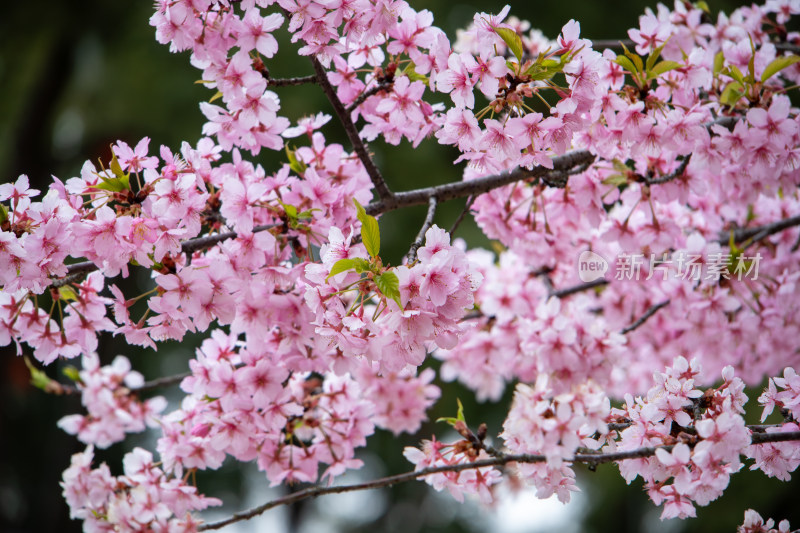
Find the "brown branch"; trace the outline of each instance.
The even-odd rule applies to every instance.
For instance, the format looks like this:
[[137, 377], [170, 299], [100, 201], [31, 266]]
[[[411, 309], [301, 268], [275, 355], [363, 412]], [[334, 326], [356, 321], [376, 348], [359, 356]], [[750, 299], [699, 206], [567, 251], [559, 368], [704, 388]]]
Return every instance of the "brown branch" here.
[[309, 76], [275, 79], [267, 77], [267, 87], [276, 87], [295, 86], [299, 85], [317, 83], [317, 75], [307, 75]]
[[682, 176], [684, 173], [689, 163], [691, 158], [691, 153], [683, 159], [678, 167], [672, 172], [668, 174], [658, 177], [650, 178], [648, 177], [644, 177], [645, 181], [648, 185], [653, 185], [666, 183]]
[[620, 331], [621, 334], [626, 334], [638, 328], [643, 324], [659, 310], [665, 306], [669, 305], [670, 301], [669, 299], [666, 300], [653, 305], [646, 310], [644, 314], [631, 324]]
[[469, 211], [475, 197], [473, 196], [469, 196], [466, 202], [464, 207], [449, 230], [449, 234], [452, 236], [455, 232]]
[[[767, 237], [793, 227], [800, 225], [800, 214], [792, 217], [767, 224], [750, 228], [740, 228], [732, 230], [734, 243], [739, 243], [744, 242], [743, 249], [747, 249], [757, 242]], [[730, 244], [730, 232], [721, 232], [720, 236], [717, 242], [723, 246]]]
[[589, 152], [581, 150], [572, 152], [553, 158], [553, 169], [537, 166], [531, 169], [518, 168], [512, 171], [465, 181], [451, 183], [409, 191], [395, 193], [390, 200], [381, 200], [372, 203], [365, 207], [367, 213], [374, 215], [409, 206], [427, 204], [430, 197], [435, 196], [439, 202], [470, 196], [476, 196], [512, 183], [529, 179], [556, 180], [566, 172], [592, 163], [596, 157]]
[[363, 92], [352, 102], [345, 108], [348, 115], [353, 111], [368, 98], [385, 90], [393, 85], [393, 81], [384, 80], [378, 83], [378, 84]]
[[550, 295], [558, 298], [562, 298], [581, 292], [606, 285], [610, 282], [604, 278], [600, 278], [593, 281], [580, 284], [562, 289], [554, 290]]
[[381, 202], [392, 202], [394, 196], [386, 184], [379, 170], [372, 159], [353, 122], [347, 110], [339, 99], [327, 76], [327, 72], [321, 63], [313, 56], [312, 61], [317, 77], [318, 82], [333, 108], [336, 115], [343, 126], [356, 154], [364, 166], [371, 180]]
[[[431, 467], [355, 484], [324, 487], [314, 486], [281, 497], [249, 510], [234, 514], [227, 519], [199, 526], [198, 531], [216, 530], [236, 522], [253, 518], [273, 508], [324, 495], [380, 488], [414, 480], [428, 475], [449, 472], [458, 472], [479, 468], [503, 466], [514, 463], [539, 463], [547, 461], [546, 455], [523, 454], [510, 455], [500, 453], [495, 457], [464, 463]], [[671, 452], [672, 445], [667, 446], [639, 448], [633, 450], [605, 453], [576, 453], [568, 462], [593, 465], [654, 456], [658, 447]], [[763, 433], [752, 433], [752, 444], [800, 440], [800, 431], [793, 432]]]
[[437, 203], [437, 198], [433, 195], [429, 200], [429, 205], [427, 213], [422, 226], [419, 231], [415, 240], [412, 244], [407, 255], [407, 265], [413, 263], [417, 258], [417, 251], [422, 245], [426, 233], [433, 223], [433, 219], [436, 211]]

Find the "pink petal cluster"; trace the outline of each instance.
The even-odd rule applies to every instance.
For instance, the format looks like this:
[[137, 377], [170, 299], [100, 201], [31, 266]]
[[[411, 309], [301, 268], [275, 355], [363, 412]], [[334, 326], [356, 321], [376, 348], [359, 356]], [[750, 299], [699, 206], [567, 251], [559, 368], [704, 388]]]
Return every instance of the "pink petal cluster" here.
[[607, 422], [611, 413], [609, 400], [598, 386], [590, 382], [554, 396], [546, 378], [543, 374], [533, 387], [521, 384], [517, 385], [512, 405], [500, 436], [504, 439], [506, 448], [514, 454], [546, 455], [546, 462], [527, 464], [518, 464], [517, 469], [520, 476], [537, 489], [537, 497], [545, 499], [555, 494], [562, 503], [570, 501], [570, 492], [578, 490], [575, 481], [575, 474], [568, 462], [579, 447], [599, 448], [600, 443], [595, 437], [602, 437], [608, 433]]
[[71, 465], [64, 471], [61, 484], [65, 499], [70, 509], [70, 518], [84, 520], [84, 531], [145, 531], [196, 532], [200, 523], [189, 513], [222, 504], [220, 500], [201, 495], [194, 486], [189, 485], [182, 479], [167, 475], [155, 462], [150, 452], [138, 447], [126, 454], [123, 460], [124, 474], [114, 477], [105, 463], [93, 469], [94, 450], [91, 444], [85, 451], [72, 456]]
[[[455, 472], [443, 472], [424, 476], [424, 480], [436, 490], [440, 491], [446, 488], [457, 501], [463, 502], [465, 494], [474, 494], [485, 504], [493, 502], [492, 486], [500, 481], [503, 476], [494, 467], [482, 467]], [[464, 441], [451, 444], [447, 444], [434, 440], [424, 441], [421, 449], [414, 447], [406, 447], [403, 453], [407, 460], [414, 464], [416, 471], [431, 467], [435, 467], [462, 464], [490, 457], [483, 451], [476, 453], [471, 449], [464, 449], [461, 445]]]
[[87, 411], [86, 415], [69, 415], [62, 418], [57, 424], [67, 433], [75, 435], [81, 442], [101, 448], [106, 448], [116, 442], [124, 440], [127, 433], [142, 432], [147, 426], [156, 427], [161, 412], [166, 406], [166, 400], [159, 395], [142, 401], [135, 390], [145, 384], [142, 375], [132, 370], [129, 360], [123, 356], [117, 356], [110, 366], [100, 366], [98, 355], [91, 353], [82, 357], [82, 369], [79, 373], [78, 388], [81, 392], [81, 402]]

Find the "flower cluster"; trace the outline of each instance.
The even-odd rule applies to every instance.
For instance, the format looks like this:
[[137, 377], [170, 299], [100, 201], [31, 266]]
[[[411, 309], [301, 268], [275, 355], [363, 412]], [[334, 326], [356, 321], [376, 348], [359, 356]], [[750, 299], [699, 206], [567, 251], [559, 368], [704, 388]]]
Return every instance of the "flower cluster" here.
[[124, 475], [113, 476], [105, 463], [93, 469], [94, 449], [90, 445], [84, 452], [73, 455], [70, 467], [64, 471], [62, 484], [64, 497], [70, 509], [70, 517], [84, 520], [84, 531], [160, 531], [195, 532], [200, 524], [190, 513], [221, 504], [220, 500], [198, 494], [196, 487], [187, 484], [184, 480], [167, 475], [154, 461], [151, 453], [141, 448], [136, 448], [123, 458]]
[[[459, 502], [464, 502], [464, 494], [473, 494], [486, 504], [493, 501], [491, 487], [500, 481], [502, 477], [499, 471], [492, 467], [469, 468], [462, 471], [448, 471], [424, 476], [424, 480], [438, 491], [447, 488], [451, 495]], [[422, 449], [407, 446], [404, 451], [404, 457], [414, 464], [416, 472], [427, 468], [449, 466], [463, 464], [489, 458], [485, 451], [475, 448], [469, 440], [464, 439], [451, 444], [447, 444], [434, 440], [422, 442]]]
[[673, 445], [671, 451], [659, 447], [655, 457], [631, 460], [619, 463], [620, 472], [629, 483], [638, 476], [644, 478], [649, 497], [658, 505], [664, 503], [663, 518], [695, 516], [694, 503], [703, 506], [718, 498], [727, 486], [730, 475], [741, 469], [740, 454], [750, 443], [750, 434], [741, 415], [746, 398], [742, 381], [734, 376], [732, 367], [726, 367], [722, 374], [723, 382], [720, 386], [703, 392], [695, 387], [695, 381], [701, 373], [698, 363], [678, 356], [666, 372], [654, 374], [656, 383], [643, 399], [628, 397], [626, 407], [614, 414], [620, 420], [630, 420], [630, 426], [620, 432], [620, 441], [612, 444], [612, 449], [623, 451], [649, 446]]
[[69, 415], [62, 418], [57, 424], [66, 432], [76, 436], [81, 442], [103, 448], [125, 439], [126, 433], [140, 432], [145, 430], [146, 426], [155, 427], [158, 417], [166, 406], [166, 400], [162, 397], [158, 396], [141, 401], [135, 391], [144, 384], [143, 375], [131, 369], [130, 361], [125, 356], [117, 356], [110, 366], [100, 366], [98, 355], [91, 353], [82, 357], [82, 369], [78, 374], [77, 388], [81, 391], [81, 402], [87, 411], [86, 415]]
[[521, 384], [516, 387], [513, 402], [501, 434], [507, 449], [514, 454], [537, 454], [546, 456], [546, 462], [518, 465], [517, 469], [521, 477], [536, 487], [538, 498], [547, 498], [555, 494], [562, 503], [570, 501], [570, 491], [578, 490], [575, 484], [575, 473], [565, 461], [570, 461], [579, 447], [594, 449], [600, 448], [601, 441], [597, 440], [608, 433], [607, 421], [610, 415], [610, 403], [608, 398], [597, 385], [591, 383], [575, 387], [569, 391], [554, 396], [544, 373], [533, 387]]
[[790, 533], [790, 525], [788, 520], [782, 520], [779, 524], [777, 529], [774, 528], [774, 521], [770, 518], [765, 521], [756, 511], [749, 509], [745, 511], [744, 523], [737, 528], [738, 533]]
[[[449, 234], [434, 225], [426, 232], [425, 243], [417, 252], [417, 262], [389, 270], [367, 260], [367, 252], [362, 245], [351, 246], [351, 235], [346, 238], [335, 228], [331, 230], [328, 244], [321, 249], [323, 265], [313, 264], [306, 267], [306, 277], [309, 282], [305, 295], [306, 303], [316, 314], [316, 333], [326, 339], [340, 355], [355, 365], [355, 355], [380, 364], [381, 368], [394, 373], [408, 366], [417, 367], [424, 361], [429, 345], [434, 344], [441, 348], [451, 348], [456, 345], [461, 328], [459, 322], [464, 313], [473, 306], [473, 293], [481, 279], [480, 273], [473, 271], [463, 250], [450, 244]], [[369, 304], [374, 297], [377, 303]]]

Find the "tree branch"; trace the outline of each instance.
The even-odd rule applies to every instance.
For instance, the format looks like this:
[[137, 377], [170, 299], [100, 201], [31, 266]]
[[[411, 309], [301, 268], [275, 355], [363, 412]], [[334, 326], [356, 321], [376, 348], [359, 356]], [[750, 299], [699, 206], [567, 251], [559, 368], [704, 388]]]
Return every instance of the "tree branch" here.
[[464, 207], [451, 227], [448, 233], [452, 236], [455, 232], [469, 211], [475, 197], [473, 196], [469, 196], [466, 202]]
[[267, 77], [267, 87], [276, 87], [295, 86], [305, 84], [317, 83], [317, 75], [307, 75], [309, 76], [287, 78], [275, 79]]
[[659, 310], [665, 306], [669, 305], [670, 301], [669, 299], [666, 300], [653, 305], [645, 311], [645, 313], [638, 319], [628, 326], [623, 329], [619, 332], [624, 335], [638, 328], [643, 324]]
[[595, 156], [588, 151], [580, 150], [552, 158], [554, 169], [537, 166], [532, 169], [517, 168], [511, 171], [466, 181], [451, 183], [409, 191], [395, 193], [390, 200], [381, 200], [372, 203], [365, 207], [367, 213], [373, 215], [379, 214], [409, 206], [427, 204], [430, 197], [435, 196], [439, 202], [470, 196], [476, 196], [511, 183], [528, 179], [538, 178], [545, 182], [549, 180], [555, 181], [566, 172], [589, 165], [594, 161]]
[[333, 108], [335, 113], [342, 124], [356, 154], [364, 166], [371, 180], [381, 202], [392, 202], [394, 196], [386, 184], [379, 170], [375, 164], [361, 138], [355, 125], [351, 119], [350, 114], [339, 99], [327, 76], [327, 72], [320, 62], [313, 56], [312, 61], [317, 77], [318, 82]]
[[435, 196], [431, 196], [429, 200], [429, 205], [426, 217], [421, 227], [415, 240], [412, 244], [407, 255], [407, 264], [410, 264], [416, 261], [418, 249], [421, 247], [426, 233], [433, 223], [433, 220], [437, 205], [437, 200]]
[[[771, 223], [751, 228], [740, 228], [733, 230], [733, 237], [734, 243], [739, 243], [744, 241], [744, 249], [748, 248], [757, 242], [769, 236], [780, 232], [786, 229], [800, 225], [800, 214], [790, 218], [784, 219]], [[730, 244], [730, 232], [722, 232], [717, 242], [723, 246]]]
[[345, 108], [348, 115], [367, 99], [372, 96], [392, 86], [393, 81], [380, 81], [378, 84], [363, 92], [352, 102]]
[[[495, 457], [464, 463], [431, 467], [355, 484], [324, 487], [314, 486], [281, 497], [249, 510], [234, 514], [227, 519], [199, 526], [198, 531], [216, 530], [236, 522], [252, 518], [276, 507], [327, 494], [334, 494], [380, 488], [414, 480], [428, 475], [447, 472], [459, 472], [478, 468], [502, 466], [514, 463], [539, 463], [547, 461], [547, 457], [543, 455], [526, 454], [506, 455], [502, 453]], [[575, 454], [568, 462], [595, 465], [632, 459], [644, 458], [654, 456], [658, 447], [670, 451], [673, 445], [657, 447], [647, 447], [624, 451], [605, 453]], [[793, 432], [755, 433], [751, 436], [753, 444], [761, 444], [769, 442], [780, 442], [800, 440], [800, 431]]]
[[648, 185], [653, 185], [666, 183], [682, 176], [684, 173], [689, 163], [691, 158], [691, 153], [683, 159], [678, 167], [672, 172], [668, 174], [658, 177], [651, 178], [643, 177]]
[[600, 278], [593, 281], [584, 283], [569, 287], [552, 291], [550, 295], [559, 298], [563, 298], [580, 292], [606, 285], [610, 282], [604, 278]]

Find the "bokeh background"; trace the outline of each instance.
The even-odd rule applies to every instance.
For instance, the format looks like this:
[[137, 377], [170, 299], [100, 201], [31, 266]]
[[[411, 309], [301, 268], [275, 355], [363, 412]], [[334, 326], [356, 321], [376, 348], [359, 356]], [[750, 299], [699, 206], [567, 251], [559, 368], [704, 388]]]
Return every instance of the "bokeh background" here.
[[[121, 138], [132, 146], [143, 136], [151, 137], [151, 154], [163, 144], [177, 151], [182, 141], [197, 142], [204, 119], [197, 104], [213, 94], [195, 82], [201, 74], [189, 65], [188, 54], [175, 55], [156, 42], [148, 20], [153, 10], [151, 2], [116, 2], [85, 0], [78, 4], [53, 0], [3, 2], [0, 18], [0, 182], [12, 181], [24, 172], [38, 189], [45, 189], [52, 174], [64, 180], [77, 175], [84, 160], [109, 159], [109, 146]], [[698, 520], [659, 522], [660, 510], [647, 501], [640, 483], [627, 487], [614, 466], [606, 465], [593, 472], [578, 468], [579, 484], [583, 490], [567, 508], [552, 499], [542, 503], [524, 489], [492, 509], [468, 501], [464, 506], [418, 482], [352, 496], [332, 496], [273, 511], [261, 519], [225, 531], [326, 532], [480, 532], [515, 533], [545, 531], [733, 531], [742, 520], [744, 508], [753, 507], [764, 516], [790, 519], [794, 527], [800, 527], [800, 513], [796, 504], [800, 483], [769, 480], [759, 473], [736, 474], [722, 500], [698, 510]], [[29, 385], [29, 374], [21, 358], [6, 346], [0, 354], [0, 532], [80, 532], [81, 522], [71, 521], [58, 484], [71, 455], [84, 447], [55, 426], [60, 417], [81, 410], [78, 398], [47, 396]], [[547, 2], [512, 0], [512, 14], [524, 19], [553, 39], [568, 19], [580, 20], [583, 36], [596, 39], [623, 39], [645, 8], [655, 4], [632, 0]], [[399, 191], [460, 179], [461, 168], [451, 165], [456, 154], [429, 140], [414, 150], [406, 143], [396, 148], [377, 142], [371, 146], [391, 188]], [[219, 472], [200, 476], [201, 491], [223, 498], [228, 505], [218, 517], [279, 495], [283, 489], [268, 491], [263, 474], [227, 463]], [[103, 336], [99, 351], [106, 362], [121, 352], [148, 378], [183, 372], [197, 342], [193, 337], [160, 348], [158, 352], [133, 350], [118, 339]], [[401, 453], [401, 449], [435, 433], [444, 435], [444, 425], [429, 423], [415, 437], [378, 432], [363, 455], [366, 467], [345, 480], [352, 482], [410, 469]], [[411, 3], [418, 9], [429, 9], [452, 40], [456, 29], [465, 26], [477, 11], [498, 12], [505, 3], [492, 0], [422, 0]], [[444, 399], [431, 414], [431, 420], [455, 413], [454, 397], [462, 398], [470, 423], [488, 422], [491, 434], [499, 433], [511, 394], [496, 405], [476, 405], [469, 392], [453, 384], [442, 384]], [[381, 222], [383, 246], [394, 264], [408, 248], [424, 216], [424, 207], [386, 215]], [[294, 119], [329, 107], [320, 90], [313, 86], [278, 89], [285, 114]], [[308, 59], [297, 56], [284, 34], [281, 53], [267, 65], [276, 77], [313, 73]], [[154, 435], [141, 435], [96, 454], [117, 472], [122, 454], [133, 445], [153, 443]], [[456, 200], [440, 207], [435, 222], [449, 228], [464, 205]], [[475, 246], [489, 244], [468, 219], [456, 233]], [[282, 154], [264, 153], [256, 158], [269, 172], [282, 162]], [[333, 121], [322, 131], [330, 138], [348, 146], [340, 126]], [[740, 2], [708, 0], [712, 12], [733, 10]], [[132, 290], [147, 283], [147, 277], [127, 280]], [[65, 363], [47, 368], [50, 376], [60, 376]], [[176, 402], [176, 390], [162, 392]]]

